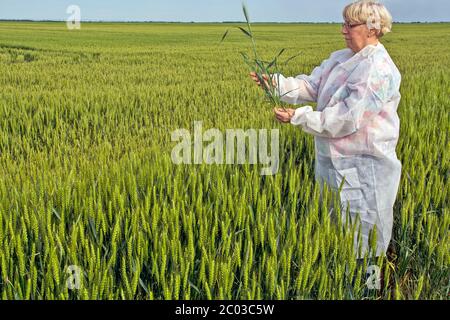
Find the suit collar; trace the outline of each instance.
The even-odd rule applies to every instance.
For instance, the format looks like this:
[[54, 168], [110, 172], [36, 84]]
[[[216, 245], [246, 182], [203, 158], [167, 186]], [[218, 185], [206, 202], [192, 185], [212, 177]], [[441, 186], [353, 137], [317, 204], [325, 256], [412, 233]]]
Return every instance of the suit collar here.
[[348, 71], [352, 71], [361, 61], [371, 56], [376, 52], [379, 50], [383, 50], [385, 49], [383, 45], [380, 42], [376, 45], [368, 45], [358, 52], [353, 54], [350, 58], [345, 61], [341, 62], [340, 66], [346, 70]]

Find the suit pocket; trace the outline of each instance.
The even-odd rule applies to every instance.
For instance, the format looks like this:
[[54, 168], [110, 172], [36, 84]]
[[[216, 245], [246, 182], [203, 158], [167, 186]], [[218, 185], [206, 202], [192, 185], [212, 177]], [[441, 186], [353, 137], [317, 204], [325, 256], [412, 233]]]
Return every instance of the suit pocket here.
[[345, 183], [343, 185], [343, 189], [352, 189], [359, 188], [361, 187], [359, 178], [357, 168], [353, 167], [355, 168], [351, 168], [339, 170], [329, 170], [334, 172], [335, 178], [337, 185], [338, 189], [340, 187], [341, 183]]
[[362, 203], [363, 195], [359, 178], [357, 168], [347, 168], [349, 169], [335, 170], [330, 169], [330, 176], [334, 176], [334, 180], [338, 189], [342, 185], [342, 189], [340, 193], [340, 199], [344, 210], [347, 208], [347, 203], [350, 207], [350, 211], [354, 212], [363, 210]]

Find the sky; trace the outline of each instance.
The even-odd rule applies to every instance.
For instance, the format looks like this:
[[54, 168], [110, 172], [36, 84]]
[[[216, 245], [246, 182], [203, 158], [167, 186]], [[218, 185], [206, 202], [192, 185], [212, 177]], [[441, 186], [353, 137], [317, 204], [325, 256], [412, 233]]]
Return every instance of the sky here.
[[[38, 0], [0, 0], [0, 19], [58, 20], [65, 21], [71, 15], [66, 12], [69, 5], [78, 5], [81, 11], [81, 21], [87, 21], [161, 21], [206, 22], [243, 21], [241, 6], [242, 0]], [[338, 22], [342, 21], [341, 13], [344, 6], [353, 0], [246, 0], [251, 20], [257, 22]], [[450, 21], [450, 0], [385, 0], [380, 2], [384, 3], [391, 13], [395, 22], [425, 22]]]

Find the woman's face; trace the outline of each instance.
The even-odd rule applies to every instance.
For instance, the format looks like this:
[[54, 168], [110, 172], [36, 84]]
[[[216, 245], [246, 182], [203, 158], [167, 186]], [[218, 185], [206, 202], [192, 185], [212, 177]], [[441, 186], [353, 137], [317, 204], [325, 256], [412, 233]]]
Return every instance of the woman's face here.
[[351, 24], [346, 21], [343, 25], [341, 31], [344, 36], [348, 48], [349, 48], [356, 53], [363, 49], [366, 45], [377, 43], [377, 38], [373, 34], [373, 32], [370, 32], [366, 24], [367, 23], [359, 24]]

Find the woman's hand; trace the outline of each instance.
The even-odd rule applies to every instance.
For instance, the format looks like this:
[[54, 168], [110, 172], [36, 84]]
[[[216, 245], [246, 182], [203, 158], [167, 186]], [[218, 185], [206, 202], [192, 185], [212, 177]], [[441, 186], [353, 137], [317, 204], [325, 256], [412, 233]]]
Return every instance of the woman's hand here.
[[288, 109], [278, 108], [274, 108], [273, 111], [274, 109], [275, 116], [277, 120], [283, 123], [289, 123], [291, 120], [295, 113], [295, 109], [287, 108]]
[[[256, 73], [257, 72], [251, 72], [250, 75], [251, 79], [259, 86], [261, 86], [261, 82]], [[267, 89], [270, 89], [270, 86], [268, 82], [269, 81], [269, 77], [267, 74], [263, 74], [262, 77], [264, 81], [264, 84]], [[272, 83], [274, 87], [276, 87], [276, 83], [275, 79], [272, 79]]]

